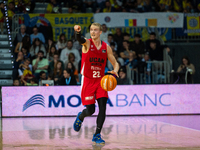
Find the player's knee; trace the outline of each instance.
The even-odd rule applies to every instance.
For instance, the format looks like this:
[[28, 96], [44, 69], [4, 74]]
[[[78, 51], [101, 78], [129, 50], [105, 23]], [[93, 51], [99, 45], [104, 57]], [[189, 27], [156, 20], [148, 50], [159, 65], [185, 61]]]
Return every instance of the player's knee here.
[[87, 112], [89, 117], [90, 116], [93, 114], [94, 114], [95, 110], [95, 107], [90, 107]]

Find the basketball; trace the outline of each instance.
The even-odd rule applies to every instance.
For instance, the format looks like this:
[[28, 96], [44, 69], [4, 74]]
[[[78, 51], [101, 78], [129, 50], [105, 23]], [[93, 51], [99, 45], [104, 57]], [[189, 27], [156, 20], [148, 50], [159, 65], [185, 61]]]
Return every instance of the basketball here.
[[110, 91], [114, 90], [117, 84], [117, 82], [116, 78], [112, 75], [105, 75], [101, 80], [101, 87], [106, 91]]

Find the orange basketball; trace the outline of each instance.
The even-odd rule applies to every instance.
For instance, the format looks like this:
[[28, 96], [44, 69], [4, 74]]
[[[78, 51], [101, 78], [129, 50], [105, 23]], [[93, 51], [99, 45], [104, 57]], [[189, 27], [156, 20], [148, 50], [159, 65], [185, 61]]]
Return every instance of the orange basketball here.
[[117, 84], [117, 82], [116, 78], [112, 75], [106, 75], [101, 79], [101, 83], [100, 83], [102, 88], [106, 91], [110, 91], [114, 90]]

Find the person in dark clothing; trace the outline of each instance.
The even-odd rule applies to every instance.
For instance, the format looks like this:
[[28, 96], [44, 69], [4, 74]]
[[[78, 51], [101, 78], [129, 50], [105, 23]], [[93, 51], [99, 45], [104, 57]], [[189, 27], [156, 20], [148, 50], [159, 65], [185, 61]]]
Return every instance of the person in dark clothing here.
[[22, 52], [19, 52], [17, 58], [14, 62], [13, 75], [13, 79], [17, 79], [18, 77], [18, 70], [21, 63], [23, 63], [24, 59], [24, 57]]
[[145, 50], [145, 45], [143, 41], [142, 42], [140, 34], [135, 34], [134, 36], [134, 40], [132, 44], [132, 48], [134, 52], [135, 51], [138, 57], [142, 58], [144, 56]]
[[160, 41], [156, 39], [156, 35], [155, 32], [151, 32], [150, 35], [149, 41], [148, 39], [146, 42], [146, 50], [150, 49], [150, 42], [153, 40], [155, 40], [157, 47], [160, 46]]
[[118, 46], [118, 50], [119, 52], [122, 47], [123, 38], [123, 34], [120, 28], [116, 28], [116, 32], [113, 36], [114, 41], [116, 41]]
[[59, 85], [77, 85], [77, 82], [74, 76], [72, 75], [71, 74], [71, 70], [69, 69], [67, 69], [63, 71], [63, 76], [62, 77], [58, 82]]
[[125, 67], [121, 67], [119, 70], [119, 78], [117, 78], [117, 85], [129, 85], [130, 83], [128, 77], [127, 79], [126, 68]]
[[163, 61], [163, 52], [164, 48], [167, 48], [168, 53], [170, 50], [168, 46], [166, 45], [161, 45], [157, 46], [157, 44], [156, 40], [151, 40], [150, 43], [150, 47], [147, 51], [149, 52], [150, 59], [152, 60]]

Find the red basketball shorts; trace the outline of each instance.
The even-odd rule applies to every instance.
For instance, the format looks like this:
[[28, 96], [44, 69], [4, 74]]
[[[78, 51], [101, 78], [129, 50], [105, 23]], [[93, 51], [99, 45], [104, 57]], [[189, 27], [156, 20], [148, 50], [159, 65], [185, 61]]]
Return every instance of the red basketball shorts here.
[[95, 104], [95, 99], [98, 99], [102, 97], [107, 97], [108, 99], [108, 92], [102, 89], [101, 85], [100, 84], [101, 78], [94, 79], [92, 78], [88, 78], [82, 75], [81, 88], [81, 94], [82, 104], [85, 105]]

